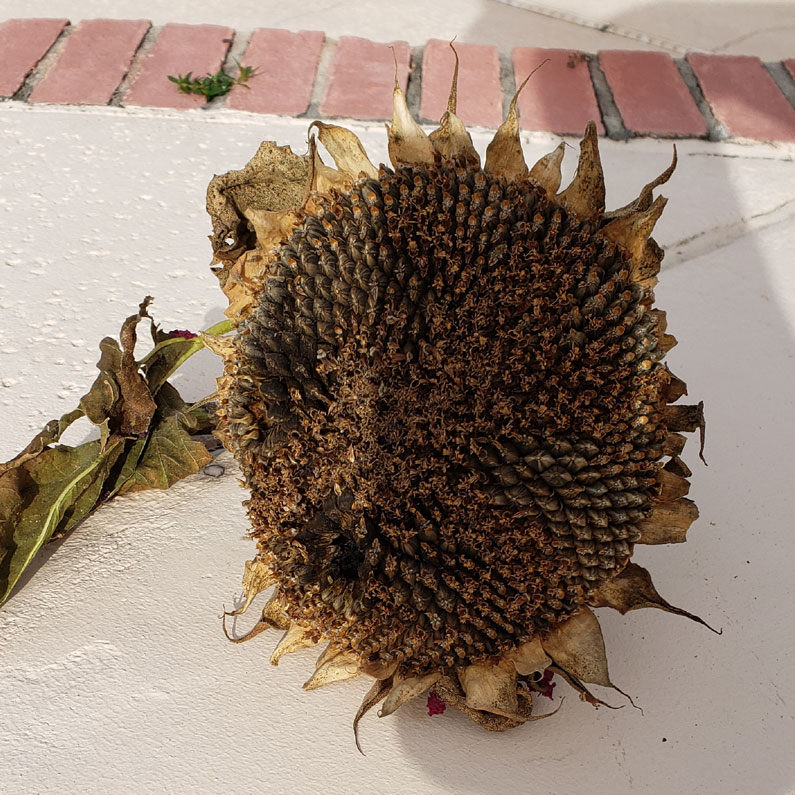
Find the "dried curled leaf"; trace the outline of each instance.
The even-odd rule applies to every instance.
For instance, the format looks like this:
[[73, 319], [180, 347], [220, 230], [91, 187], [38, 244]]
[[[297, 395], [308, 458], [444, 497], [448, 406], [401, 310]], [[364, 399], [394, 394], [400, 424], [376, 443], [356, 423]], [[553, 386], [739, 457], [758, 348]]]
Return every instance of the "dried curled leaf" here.
[[197, 472], [213, 459], [203, 444], [191, 438], [190, 432], [196, 429], [196, 420], [188, 411], [188, 406], [180, 399], [176, 390], [169, 384], [164, 384], [157, 396], [157, 413], [154, 425], [132, 475], [119, 489], [120, 494], [151, 489], [167, 489], [181, 479]]
[[43, 544], [56, 536], [62, 535], [90, 513], [99, 499], [104, 481], [122, 450], [122, 443], [118, 441], [102, 449], [98, 440], [75, 447], [46, 448], [36, 456], [5, 472], [0, 478], [0, 604], [6, 599], [21, 575]]
[[[108, 336], [100, 344], [99, 374], [78, 408], [47, 424], [18, 455], [0, 466], [0, 604], [5, 600], [43, 543], [65, 534], [100, 505], [118, 493], [153, 488], [166, 488], [207, 463], [211, 458], [203, 444], [191, 438], [190, 432], [198, 430], [198, 422], [177, 392], [166, 379], [181, 362], [204, 344], [199, 340], [187, 340], [152, 331], [156, 346], [141, 363], [133, 358], [139, 322], [149, 318], [147, 309], [152, 299], [147, 297], [141, 304], [137, 313], [127, 318], [122, 325], [119, 343]], [[66, 428], [83, 415], [100, 429], [100, 439], [72, 447], [57, 444]]]

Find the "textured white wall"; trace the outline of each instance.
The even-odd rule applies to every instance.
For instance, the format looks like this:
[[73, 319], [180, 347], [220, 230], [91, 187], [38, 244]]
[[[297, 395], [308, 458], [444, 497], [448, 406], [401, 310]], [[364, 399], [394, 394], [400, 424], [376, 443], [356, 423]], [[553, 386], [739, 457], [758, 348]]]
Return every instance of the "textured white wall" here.
[[[419, 702], [382, 721], [371, 713], [360, 726], [366, 759], [354, 747], [350, 723], [367, 683], [354, 680], [311, 693], [300, 691], [315, 658], [310, 651], [287, 657], [277, 669], [266, 663], [277, 636], [262, 635], [246, 645], [230, 646], [221, 635], [219, 613], [238, 593], [243, 561], [252, 554], [233, 463], [223, 454], [224, 476], [198, 475], [168, 491], [121, 497], [88, 520], [57, 548], [0, 613], [0, 791], [14, 795], [38, 793], [519, 793], [569, 795], [577, 793], [788, 793], [795, 787], [792, 656], [792, 472], [795, 307], [793, 149], [681, 143], [681, 168], [662, 193], [671, 197], [657, 239], [672, 246], [657, 295], [681, 344], [670, 353], [671, 367], [707, 405], [709, 469], [698, 464], [693, 443], [687, 450], [701, 516], [685, 546], [639, 549], [636, 560], [650, 568], [663, 595], [725, 630], [721, 637], [675, 616], [642, 610], [625, 616], [599, 610], [614, 680], [645, 709], [593, 710], [560, 683], [566, 702], [556, 717], [499, 735], [485, 734], [456, 712], [429, 719]], [[0, 461], [9, 457], [48, 419], [71, 407], [92, 381], [99, 339], [117, 328], [146, 292], [155, 295], [154, 313], [165, 327], [205, 327], [221, 316], [223, 301], [211, 274], [203, 191], [212, 174], [243, 165], [263, 137], [301, 147], [307, 123], [211, 112], [176, 114], [108, 110], [33, 109], [7, 104], [0, 107], [3, 153], [0, 163]], [[603, 144], [609, 205], [620, 205], [669, 162], [670, 143]], [[211, 391], [218, 362], [208, 355], [197, 359], [181, 383], [190, 397]], [[384, 157], [384, 130], [359, 128], [369, 148]], [[527, 143], [528, 156], [540, 155], [555, 143], [541, 135]]]

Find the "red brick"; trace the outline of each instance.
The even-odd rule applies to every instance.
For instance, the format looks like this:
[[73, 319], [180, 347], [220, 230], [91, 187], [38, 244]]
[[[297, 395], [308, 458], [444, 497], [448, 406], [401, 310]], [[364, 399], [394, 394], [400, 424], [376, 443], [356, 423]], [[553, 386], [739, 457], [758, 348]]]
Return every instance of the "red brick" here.
[[625, 125], [631, 131], [658, 135], [699, 137], [708, 134], [707, 126], [674, 62], [667, 54], [660, 52], [628, 51], [604, 51], [599, 53], [599, 61]]
[[[503, 93], [500, 81], [500, 65], [497, 47], [486, 45], [460, 43], [455, 45], [460, 60], [457, 100], [457, 114], [465, 124], [496, 128], [502, 121], [502, 105]], [[454, 72], [455, 57], [447, 41], [430, 40], [425, 47], [422, 71], [422, 94], [420, 110], [421, 117], [437, 121], [446, 110], [452, 77]]]
[[0, 52], [3, 56], [0, 60], [0, 97], [10, 97], [20, 88], [27, 76], [51, 47], [68, 23], [67, 19], [12, 19], [0, 24]]
[[234, 35], [233, 28], [210, 25], [191, 25], [171, 23], [164, 26], [153, 45], [141, 61], [122, 100], [123, 105], [189, 109], [203, 106], [207, 100], [201, 95], [181, 93], [168, 77], [192, 73], [194, 78], [216, 73], [221, 69]]
[[244, 66], [253, 66], [257, 71], [247, 84], [248, 88], [240, 86], [233, 88], [226, 101], [226, 106], [233, 109], [253, 112], [292, 115], [297, 115], [306, 111], [310, 101], [318, 64], [325, 37], [322, 32], [310, 31], [290, 32], [285, 30], [259, 29], [253, 33], [241, 62]]
[[795, 78], [795, 58], [787, 60], [782, 63], [794, 80]]
[[96, 19], [81, 22], [67, 39], [61, 53], [31, 94], [29, 102], [71, 104], [107, 104], [127, 72], [136, 51], [150, 26], [149, 20], [114, 20]]
[[341, 37], [331, 64], [325, 95], [320, 107], [321, 114], [371, 120], [392, 118], [392, 95], [395, 78], [395, 55], [398, 65], [398, 82], [402, 89], [406, 90], [408, 80], [410, 49], [406, 41], [397, 41], [390, 44], [373, 42], [369, 40], [356, 37]]
[[758, 57], [749, 56], [721, 55], [708, 55], [692, 53], [686, 56], [701, 84], [704, 95], [716, 118], [732, 136], [759, 140], [774, 140], [795, 141], [795, 112], [776, 85]]
[[530, 79], [519, 97], [520, 126], [524, 129], [549, 131], [564, 134], [582, 134], [588, 121], [593, 120], [600, 134], [604, 134], [601, 116], [591, 81], [588, 64], [579, 51], [559, 49], [515, 48], [513, 52], [513, 61], [517, 88], [531, 71], [540, 65], [545, 59], [550, 59]]

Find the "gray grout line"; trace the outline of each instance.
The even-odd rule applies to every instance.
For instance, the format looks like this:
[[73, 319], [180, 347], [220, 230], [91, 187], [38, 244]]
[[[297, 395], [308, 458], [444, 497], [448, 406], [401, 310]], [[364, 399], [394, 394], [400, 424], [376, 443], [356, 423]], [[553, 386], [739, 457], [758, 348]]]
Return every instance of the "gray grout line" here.
[[[652, 134], [637, 134], [627, 129], [613, 96], [611, 88], [600, 65], [598, 54], [586, 54], [592, 87], [595, 94], [607, 137], [622, 141], [637, 137], [659, 137]], [[706, 141], [723, 141], [731, 138], [715, 116], [705, 98], [695, 72], [685, 58], [674, 58], [674, 62], [707, 126]], [[305, 112], [296, 114], [296, 118], [316, 118], [321, 115], [320, 108], [325, 96], [334, 56], [339, 42], [335, 39], [325, 38], [318, 61], [309, 104]], [[10, 99], [19, 102], [27, 102], [36, 85], [42, 80], [60, 55], [75, 26], [69, 22], [54, 43], [26, 77], [22, 85]], [[124, 108], [124, 95], [140, 72], [141, 65], [159, 36], [163, 26], [151, 25], [133, 56], [128, 70], [113, 93], [109, 105]], [[430, 122], [420, 117], [423, 74], [422, 67], [425, 45], [411, 47], [406, 98], [411, 113], [422, 122]], [[499, 52], [499, 81], [502, 92], [503, 119], [516, 89], [516, 81], [511, 52]], [[237, 67], [236, 61], [241, 62], [252, 36], [252, 31], [235, 31], [221, 67], [230, 74], [235, 74]], [[781, 62], [763, 63], [777, 88], [795, 109], [795, 81]], [[225, 109], [226, 95], [207, 102], [206, 109]]]
[[411, 113], [416, 119], [420, 119], [420, 110], [422, 90], [422, 71], [424, 51], [424, 46], [416, 46], [411, 48], [410, 54], [408, 78], [406, 92], [406, 99], [408, 107]]
[[73, 31], [75, 27], [69, 22], [49, 49], [34, 67], [26, 77], [22, 85], [11, 98], [12, 100], [27, 102], [34, 88], [46, 74], [57, 59], [65, 46], [66, 41]]
[[781, 62], [765, 62], [764, 66], [777, 86], [779, 90], [789, 102], [791, 106], [795, 109], [795, 81], [786, 68]]
[[699, 111], [706, 121], [707, 127], [707, 140], [714, 141], [726, 140], [729, 136], [725, 128], [718, 122], [705, 98], [696, 74], [687, 60], [683, 59], [673, 59]]
[[[238, 72], [238, 64], [245, 66], [242, 59], [247, 48], [253, 31], [241, 31], [235, 30], [232, 36], [232, 40], [228, 48], [224, 59], [222, 63], [221, 69], [228, 74], [236, 77]], [[227, 98], [230, 94], [226, 94], [214, 98], [205, 104], [205, 109], [221, 107], [225, 107]]]
[[628, 140], [631, 136], [624, 123], [613, 96], [612, 91], [598, 61], [598, 55], [588, 55], [587, 62], [593, 88], [602, 117], [602, 121], [607, 135], [611, 139], [624, 141]]
[[143, 38], [132, 58], [129, 68], [120, 83], [114, 91], [110, 101], [108, 105], [114, 106], [123, 107], [123, 98], [132, 83], [140, 72], [140, 68], [143, 61], [146, 56], [151, 49], [162, 30], [162, 26], [151, 25]]
[[298, 118], [320, 118], [320, 107], [325, 95], [330, 69], [338, 43], [336, 39], [325, 38], [316, 69], [314, 83], [308, 107], [304, 113], [298, 114]]
[[499, 77], [503, 92], [502, 103], [502, 119], [506, 118], [509, 110], [510, 104], [517, 89], [516, 79], [513, 65], [512, 54], [510, 53], [499, 53], [500, 69], [500, 73]]

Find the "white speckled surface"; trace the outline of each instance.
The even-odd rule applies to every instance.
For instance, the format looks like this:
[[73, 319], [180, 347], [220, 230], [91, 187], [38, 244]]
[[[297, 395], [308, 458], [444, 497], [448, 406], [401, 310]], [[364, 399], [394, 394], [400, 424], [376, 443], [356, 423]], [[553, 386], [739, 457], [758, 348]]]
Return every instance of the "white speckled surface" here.
[[[569, 692], [557, 717], [500, 735], [485, 734], [457, 713], [428, 718], [419, 702], [386, 719], [366, 717], [360, 730], [367, 758], [356, 753], [349, 724], [367, 684], [354, 680], [309, 694], [299, 689], [312, 666], [313, 653], [299, 653], [271, 669], [266, 660], [277, 638], [264, 635], [240, 647], [227, 644], [220, 631], [220, 611], [237, 595], [243, 562], [252, 552], [233, 465], [225, 453], [221, 478], [199, 474], [168, 491], [119, 498], [45, 553], [48, 560], [0, 611], [0, 792], [21, 793], [532, 793], [789, 793], [795, 786], [792, 656], [795, 632], [787, 614], [794, 595], [790, 567], [794, 552], [791, 442], [795, 436], [795, 272], [792, 267], [795, 166], [792, 149], [682, 142], [680, 170], [663, 192], [671, 198], [657, 238], [671, 246], [657, 298], [681, 344], [670, 353], [670, 364], [708, 408], [708, 470], [687, 450], [701, 515], [684, 546], [639, 549], [636, 559], [650, 568], [663, 595], [725, 630], [720, 638], [674, 615], [640, 611], [624, 617], [600, 610], [614, 680], [645, 710], [594, 711]], [[70, 408], [92, 381], [99, 338], [114, 333], [147, 292], [157, 297], [153, 310], [165, 327], [203, 328], [221, 317], [223, 303], [211, 274], [203, 191], [213, 173], [241, 166], [266, 136], [301, 148], [307, 122], [210, 113], [162, 114], [110, 110], [32, 109], [8, 103], [0, 107], [0, 398], [0, 461], [10, 457], [48, 419]], [[619, 205], [668, 162], [670, 144], [640, 141], [603, 146], [610, 205]], [[208, 355], [193, 362], [181, 385], [192, 398], [210, 391], [218, 364]], [[383, 157], [383, 130], [362, 130], [368, 147]], [[552, 139], [541, 136], [527, 142], [528, 157], [548, 150]]]

